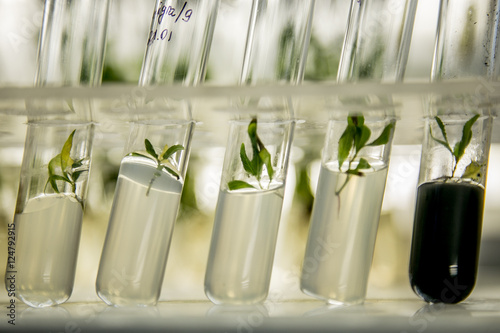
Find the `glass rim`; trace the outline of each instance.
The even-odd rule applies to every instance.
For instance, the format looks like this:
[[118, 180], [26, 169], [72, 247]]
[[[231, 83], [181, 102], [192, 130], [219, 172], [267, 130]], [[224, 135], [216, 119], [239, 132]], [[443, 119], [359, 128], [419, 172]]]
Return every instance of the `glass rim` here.
[[462, 179], [459, 177], [440, 177], [422, 181], [420, 182], [419, 180], [417, 187], [419, 187], [424, 184], [432, 183], [453, 184], [465, 184], [470, 185], [477, 186], [483, 189], [484, 190], [486, 190], [486, 186], [480, 182], [476, 181], [475, 180], [466, 178], [467, 179]]
[[153, 127], [172, 126], [176, 126], [188, 124], [192, 124], [197, 125], [201, 124], [201, 122], [195, 120], [181, 119], [175, 118], [177, 119], [143, 119], [139, 120], [129, 121], [126, 123], [130, 126], [137, 125], [149, 126]]
[[[277, 125], [286, 124], [294, 124], [306, 122], [304, 120], [295, 118], [291, 119], [276, 119], [274, 120], [258, 118], [257, 116], [257, 124], [260, 125], [269, 125], [273, 124]], [[253, 117], [248, 119], [231, 119], [227, 122], [231, 125], [248, 125], [250, 121], [252, 121]]]
[[474, 115], [479, 115], [478, 119], [476, 120], [485, 120], [489, 119], [494, 120], [495, 116], [488, 114], [472, 113], [468, 114], [460, 113], [444, 113], [446, 114], [427, 115], [423, 117], [423, 119], [428, 121], [432, 121], [436, 118], [434, 117], [439, 117], [443, 122], [454, 123], [462, 123], [468, 121], [470, 118], [476, 116]]
[[90, 126], [99, 124], [93, 121], [89, 121], [81, 120], [82, 121], [74, 120], [70, 120], [72, 121], [61, 119], [45, 119], [41, 120], [28, 120], [25, 124], [29, 127], [75, 127], [75, 126], [79, 127], [83, 127]]

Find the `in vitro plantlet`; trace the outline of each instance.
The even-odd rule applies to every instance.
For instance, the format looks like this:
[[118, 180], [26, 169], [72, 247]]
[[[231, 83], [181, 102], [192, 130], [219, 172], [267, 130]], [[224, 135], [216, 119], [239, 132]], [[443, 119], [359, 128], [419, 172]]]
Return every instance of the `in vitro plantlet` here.
[[[252, 154], [252, 160], [247, 156], [245, 144], [243, 142], [240, 147], [240, 157], [243, 167], [247, 174], [247, 175], [255, 177], [258, 183], [260, 189], [264, 189], [261, 183], [262, 174], [264, 165], [265, 165], [269, 181], [266, 188], [268, 188], [274, 176], [274, 171], [271, 160], [271, 155], [262, 142], [257, 133], [257, 120], [254, 116], [249, 124], [247, 131], [251, 142]], [[227, 183], [229, 190], [235, 190], [245, 188], [257, 188], [253, 185], [247, 182], [240, 180], [233, 180]]]
[[[348, 124], [340, 138], [338, 144], [338, 155], [339, 171], [348, 174], [344, 182], [340, 188], [336, 190], [335, 195], [339, 196], [342, 191], [350, 180], [352, 176], [364, 176], [364, 171], [373, 168], [365, 158], [360, 158], [355, 167], [353, 167], [353, 163], [357, 158], [359, 153], [363, 148], [373, 146], [380, 146], [388, 143], [394, 127], [394, 121], [385, 126], [381, 134], [375, 140], [370, 143], [368, 143], [371, 136], [371, 131], [365, 124], [364, 116], [359, 115], [357, 116], [348, 116], [347, 119]], [[348, 161], [347, 168], [346, 170], [342, 170], [345, 161]]]
[[44, 193], [47, 189], [47, 186], [50, 184], [54, 192], [59, 194], [61, 191], [58, 185], [58, 180], [71, 185], [71, 190], [75, 197], [83, 207], [83, 202], [76, 194], [76, 183], [83, 172], [87, 171], [87, 168], [82, 168], [84, 160], [85, 159], [73, 160], [70, 155], [73, 143], [73, 138], [76, 131], [74, 129], [67, 139], [62, 148], [61, 152], [51, 159], [48, 165], [48, 178], [44, 188]]
[[169, 160], [175, 153], [184, 149], [183, 145], [175, 145], [171, 146], [165, 145], [163, 149], [160, 154], [157, 154], [154, 147], [151, 142], [147, 139], [145, 139], [145, 144], [146, 154], [137, 152], [133, 152], [128, 155], [133, 156], [145, 158], [152, 160], [156, 163], [156, 170], [149, 184], [146, 194], [148, 196], [151, 188], [155, 179], [161, 176], [162, 170], [165, 170], [177, 179], [181, 178], [175, 170], [174, 172], [174, 166]]
[[[475, 115], [464, 124], [460, 141], [456, 142], [452, 149], [447, 137], [447, 133], [443, 121], [437, 116], [434, 118], [440, 129], [443, 138], [442, 140], [435, 137], [432, 132], [432, 128], [430, 126], [430, 134], [432, 139], [446, 148], [451, 153], [453, 160], [453, 167], [450, 179], [454, 177], [459, 163], [472, 139], [472, 127], [479, 117], [479, 115]], [[480, 171], [483, 165], [474, 160], [473, 159], [465, 169], [464, 172], [460, 178], [476, 178]]]

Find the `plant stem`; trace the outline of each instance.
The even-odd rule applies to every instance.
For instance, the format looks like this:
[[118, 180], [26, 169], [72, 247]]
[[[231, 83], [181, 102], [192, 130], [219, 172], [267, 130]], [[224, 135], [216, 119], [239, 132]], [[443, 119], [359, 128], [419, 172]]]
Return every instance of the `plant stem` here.
[[[340, 189], [335, 192], [335, 195], [338, 196], [340, 195], [340, 193], [345, 187], [349, 181], [351, 177], [351, 175], [349, 174], [347, 174], [347, 177]], [[352, 162], [354, 161], [358, 154], [358, 152], [356, 152], [353, 157], [349, 160], [349, 162], [347, 171], [352, 169], [351, 168]], [[340, 171], [342, 172], [341, 169]], [[340, 205], [340, 202], [339, 203]]]
[[340, 195], [340, 193], [345, 187], [350, 179], [351, 175], [349, 174], [348, 174], [346, 179], [343, 184], [340, 188], [340, 189], [335, 192], [335, 195], [338, 196]]
[[452, 173], [451, 178], [453, 178], [457, 168], [458, 162], [459, 161], [455, 161], [455, 163]]
[[153, 176], [150, 181], [149, 184], [146, 194], [146, 196], [149, 196], [150, 190], [153, 184], [153, 183], [156, 179], [157, 178], [161, 176], [161, 172], [162, 166], [159, 162], [158, 165], [156, 169], [157, 170], [153, 175]]

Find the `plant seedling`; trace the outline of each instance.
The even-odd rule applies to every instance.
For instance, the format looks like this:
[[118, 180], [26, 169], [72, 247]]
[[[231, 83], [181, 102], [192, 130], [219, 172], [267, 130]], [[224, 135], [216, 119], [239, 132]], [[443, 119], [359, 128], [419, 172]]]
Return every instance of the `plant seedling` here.
[[[479, 117], [477, 113], [465, 123], [462, 132], [462, 136], [460, 141], [456, 142], [452, 149], [447, 137], [445, 126], [442, 120], [437, 116], [434, 118], [441, 132], [443, 138], [442, 140], [435, 137], [432, 132], [432, 128], [430, 126], [430, 134], [432, 139], [446, 148], [451, 153], [453, 160], [453, 170], [450, 178], [455, 177], [455, 173], [459, 162], [463, 156], [467, 148], [471, 141], [473, 133], [472, 132], [472, 127]], [[465, 168], [464, 172], [460, 178], [474, 178], [480, 171], [482, 165], [476, 161], [471, 161], [469, 165]]]
[[[364, 171], [373, 167], [369, 163], [365, 158], [360, 158], [356, 166], [352, 165], [361, 150], [366, 147], [384, 145], [388, 143], [393, 132], [394, 122], [392, 122], [385, 127], [380, 135], [375, 140], [368, 144], [371, 135], [371, 131], [364, 123], [364, 116], [348, 116], [347, 119], [348, 125], [339, 139], [338, 148], [338, 156], [339, 170], [347, 174], [347, 177], [342, 186], [334, 193], [338, 197], [347, 184], [352, 176], [364, 176]], [[348, 161], [347, 170], [343, 171], [342, 168], [346, 160]]]
[[[273, 178], [274, 172], [271, 160], [271, 155], [262, 142], [257, 133], [257, 119], [254, 117], [249, 124], [247, 131], [251, 142], [252, 150], [252, 160], [247, 156], [245, 144], [243, 142], [240, 147], [240, 157], [243, 167], [247, 174], [256, 178], [260, 189], [264, 189], [261, 183], [261, 178], [264, 165], [266, 166], [266, 170], [269, 178], [268, 188]], [[253, 185], [241, 180], [233, 180], [227, 183], [229, 190], [234, 190], [246, 188], [257, 188]]]
[[70, 155], [73, 144], [73, 140], [76, 130], [73, 130], [71, 134], [70, 134], [62, 148], [61, 152], [51, 159], [48, 165], [48, 178], [44, 188], [44, 192], [46, 191], [49, 184], [55, 193], [62, 193], [57, 182], [60, 181], [70, 184], [72, 192], [83, 207], [81, 199], [76, 194], [76, 183], [83, 172], [87, 171], [86, 168], [82, 168], [84, 159], [77, 160], [73, 160]]
[[177, 172], [170, 167], [165, 164], [173, 165], [169, 161], [172, 155], [179, 151], [184, 150], [184, 147], [181, 145], [175, 145], [171, 146], [165, 145], [161, 153], [157, 154], [154, 147], [148, 139], [145, 139], [145, 147], [147, 154], [135, 152], [130, 153], [129, 156], [133, 156], [145, 158], [152, 160], [156, 163], [156, 170], [151, 180], [150, 180], [148, 188], [146, 192], [146, 196], [148, 196], [151, 188], [155, 179], [161, 176], [161, 171], [165, 170], [177, 179], [181, 178], [180, 177]]

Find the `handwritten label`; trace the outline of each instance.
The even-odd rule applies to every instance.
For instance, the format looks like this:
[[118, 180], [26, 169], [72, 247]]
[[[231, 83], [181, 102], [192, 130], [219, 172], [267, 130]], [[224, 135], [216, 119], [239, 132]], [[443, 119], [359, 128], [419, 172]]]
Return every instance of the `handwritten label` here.
[[186, 1], [181, 8], [176, 8], [172, 6], [166, 6], [164, 2], [160, 2], [158, 9], [154, 11], [152, 19], [155, 29], [151, 30], [149, 36], [147, 44], [149, 46], [158, 41], [171, 41], [173, 34], [173, 28], [167, 29], [168, 28], [162, 29], [161, 28], [162, 23], [167, 22], [172, 22], [172, 20], [174, 24], [180, 24], [189, 22], [191, 18], [194, 13], [193, 9], [189, 8], [188, 1]]

